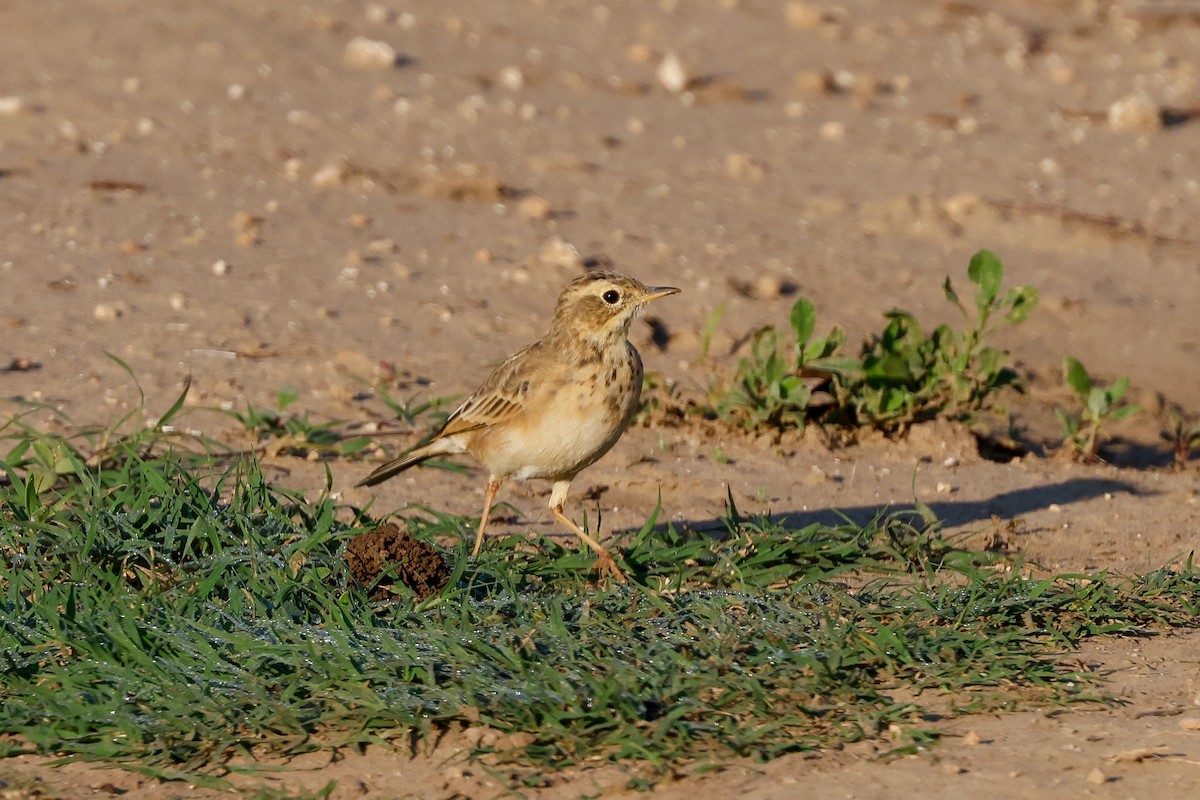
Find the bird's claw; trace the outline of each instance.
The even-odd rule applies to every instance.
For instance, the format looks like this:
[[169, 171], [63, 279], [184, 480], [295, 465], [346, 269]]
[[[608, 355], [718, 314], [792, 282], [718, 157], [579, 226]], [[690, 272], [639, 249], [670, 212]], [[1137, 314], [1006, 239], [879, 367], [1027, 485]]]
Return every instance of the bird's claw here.
[[607, 552], [599, 553], [592, 569], [599, 573], [599, 577], [601, 582], [606, 578], [611, 576], [614, 581], [619, 584], [627, 583], [627, 578], [624, 573], [620, 568], [611, 554]]

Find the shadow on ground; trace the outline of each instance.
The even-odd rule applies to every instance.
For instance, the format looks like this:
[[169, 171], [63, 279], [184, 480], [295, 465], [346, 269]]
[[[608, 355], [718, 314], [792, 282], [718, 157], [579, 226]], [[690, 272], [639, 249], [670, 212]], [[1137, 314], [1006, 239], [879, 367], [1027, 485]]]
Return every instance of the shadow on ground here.
[[[1076, 478], [1060, 482], [1013, 490], [980, 500], [938, 501], [925, 504], [948, 529], [989, 521], [994, 517], [1013, 519], [1032, 512], [1046, 509], [1053, 505], [1066, 506], [1108, 494], [1122, 493], [1144, 495], [1148, 493], [1124, 481], [1093, 478]], [[895, 504], [875, 504], [844, 508], [831, 508], [786, 512], [767, 515], [770, 521], [790, 528], [799, 529], [815, 523], [828, 526], [842, 525], [848, 522], [862, 527], [883, 514], [911, 510], [917, 515], [916, 504]], [[705, 520], [689, 520], [682, 524], [689, 529], [701, 531], [724, 529], [724, 519], [712, 518]], [[666, 529], [666, 523], [654, 526], [656, 531]], [[636, 528], [621, 533], [633, 533]]]

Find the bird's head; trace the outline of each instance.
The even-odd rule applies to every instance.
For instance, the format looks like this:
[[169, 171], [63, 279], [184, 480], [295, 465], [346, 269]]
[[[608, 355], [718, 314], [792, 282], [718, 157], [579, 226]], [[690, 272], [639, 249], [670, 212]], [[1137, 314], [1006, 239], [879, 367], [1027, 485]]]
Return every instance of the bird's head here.
[[623, 340], [627, 337], [633, 319], [646, 304], [659, 298], [680, 292], [676, 287], [647, 287], [636, 279], [613, 272], [595, 270], [574, 280], [564, 288], [557, 302], [552, 331], [569, 334], [602, 346], [618, 338]]

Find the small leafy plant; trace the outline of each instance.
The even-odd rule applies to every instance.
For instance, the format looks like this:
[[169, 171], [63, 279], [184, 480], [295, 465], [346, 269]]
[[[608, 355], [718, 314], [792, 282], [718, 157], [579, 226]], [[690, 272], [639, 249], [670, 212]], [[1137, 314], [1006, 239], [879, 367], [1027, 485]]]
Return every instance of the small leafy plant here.
[[[948, 276], [943, 283], [944, 296], [962, 312], [967, 326], [961, 331], [944, 324], [927, 334], [913, 315], [900, 309], [889, 312], [884, 330], [865, 343], [858, 359], [838, 355], [846, 339], [838, 327], [825, 336], [814, 338], [815, 310], [811, 300], [799, 298], [791, 311], [792, 347], [781, 350], [779, 333], [771, 325], [754, 333], [749, 357], [742, 359], [732, 382], [715, 387], [710, 394], [715, 415], [746, 428], [803, 428], [807, 421], [832, 422], [850, 427], [869, 426], [893, 433], [915, 422], [941, 415], [964, 421], [991, 407], [1000, 389], [1020, 387], [1019, 375], [1010, 367], [1008, 354], [986, 342], [1000, 326], [1022, 323], [1037, 305], [1038, 295], [1033, 287], [1022, 286], [1003, 291], [1003, 265], [993, 252], [984, 250], [974, 254], [966, 275], [975, 288], [973, 310], [962, 303]], [[813, 387], [825, 385], [834, 402], [813, 408]]]
[[1173, 458], [1173, 466], [1177, 469], [1185, 468], [1193, 450], [1200, 445], [1200, 423], [1194, 415], [1187, 414], [1179, 406], [1171, 406], [1167, 412], [1167, 427], [1160, 434], [1161, 438], [1166, 441], [1172, 446]]
[[771, 428], [803, 428], [807, 418], [812, 391], [804, 379], [806, 371], [815, 375], [821, 370], [853, 368], [853, 362], [845, 359], [839, 361], [833, 358], [845, 341], [845, 335], [836, 327], [826, 336], [813, 339], [816, 315], [813, 303], [806, 298], [800, 298], [793, 306], [790, 317], [793, 334], [792, 345], [786, 353], [781, 353], [779, 336], [774, 326], [765, 326], [754, 333], [749, 357], [741, 359], [731, 386], [716, 396], [715, 411], [719, 417], [733, 422], [746, 429]]
[[1076, 458], [1086, 464], [1095, 462], [1104, 436], [1104, 429], [1140, 411], [1140, 407], [1124, 399], [1131, 385], [1128, 376], [1121, 376], [1112, 385], [1102, 386], [1091, 377], [1082, 363], [1074, 357], [1066, 356], [1063, 363], [1064, 381], [1074, 392], [1082, 405], [1078, 411], [1069, 411], [1057, 406], [1055, 412], [1060, 422], [1065, 444]]
[[966, 327], [959, 331], [943, 323], [927, 336], [915, 318], [905, 310], [888, 312], [889, 323], [883, 332], [863, 349], [860, 372], [842, 390], [859, 423], [891, 430], [940, 415], [966, 420], [990, 406], [1001, 389], [1020, 386], [1019, 375], [1009, 366], [1007, 353], [984, 342], [1002, 324], [1014, 325], [1024, 321], [1038, 303], [1038, 294], [1032, 287], [1020, 286], [1002, 293], [1003, 265], [994, 253], [982, 249], [970, 259], [966, 276], [975, 286], [973, 311], [963, 305], [948, 275], [942, 284], [945, 297], [961, 311]]

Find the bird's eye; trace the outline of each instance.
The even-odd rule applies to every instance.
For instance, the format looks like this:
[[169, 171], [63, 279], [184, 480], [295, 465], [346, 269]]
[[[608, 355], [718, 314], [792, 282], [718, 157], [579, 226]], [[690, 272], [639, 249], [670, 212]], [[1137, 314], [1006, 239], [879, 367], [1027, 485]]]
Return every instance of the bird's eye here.
[[603, 293], [602, 298], [604, 302], [610, 305], [616, 304], [620, 299], [620, 295], [618, 291], [613, 289], [611, 289]]

